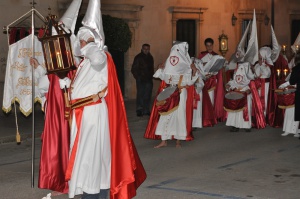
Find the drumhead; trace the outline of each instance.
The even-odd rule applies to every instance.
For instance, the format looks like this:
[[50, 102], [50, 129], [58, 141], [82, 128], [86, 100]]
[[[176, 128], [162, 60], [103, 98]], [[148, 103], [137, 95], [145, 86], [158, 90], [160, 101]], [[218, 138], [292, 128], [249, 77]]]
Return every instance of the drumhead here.
[[170, 86], [162, 90], [162, 93], [161, 91], [157, 97], [157, 100], [160, 101], [164, 100], [170, 97], [175, 91], [177, 87], [178, 86]]
[[245, 96], [243, 94], [239, 92], [236, 92], [232, 91], [234, 92], [230, 92], [226, 94], [225, 93], [225, 98], [228, 99], [234, 100], [241, 99]]

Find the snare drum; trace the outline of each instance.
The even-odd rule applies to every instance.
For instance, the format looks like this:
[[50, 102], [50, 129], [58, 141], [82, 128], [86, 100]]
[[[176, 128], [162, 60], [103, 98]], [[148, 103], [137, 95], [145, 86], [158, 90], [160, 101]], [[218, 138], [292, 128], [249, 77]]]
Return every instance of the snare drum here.
[[243, 110], [247, 104], [247, 94], [245, 93], [234, 91], [232, 91], [225, 94], [224, 99], [224, 109], [229, 112], [237, 112]]
[[276, 95], [277, 93], [278, 106], [279, 108], [284, 109], [294, 107], [295, 101], [295, 93], [296, 89], [294, 88], [289, 88], [287, 89], [279, 89], [275, 90]]
[[157, 99], [156, 105], [159, 113], [161, 115], [165, 115], [169, 114], [178, 108], [179, 103], [180, 99], [180, 94], [179, 90], [177, 86], [170, 86], [166, 88], [157, 96], [156, 100]]

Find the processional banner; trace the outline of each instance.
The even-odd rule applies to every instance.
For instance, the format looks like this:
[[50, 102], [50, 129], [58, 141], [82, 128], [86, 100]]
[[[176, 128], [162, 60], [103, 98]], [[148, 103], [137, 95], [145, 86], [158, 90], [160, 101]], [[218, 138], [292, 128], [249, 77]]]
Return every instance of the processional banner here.
[[[3, 105], [2, 110], [7, 113], [11, 111], [11, 106], [15, 101], [19, 103], [19, 107], [21, 112], [27, 117], [32, 111], [32, 72], [33, 68], [30, 64], [30, 57], [33, 57], [32, 46], [32, 36], [30, 35], [9, 46], [5, 78], [3, 98]], [[44, 58], [42, 47], [41, 43], [35, 35], [34, 40], [35, 57], [42, 66], [45, 67]], [[34, 101], [44, 104], [46, 98], [42, 98], [38, 90], [38, 84], [36, 80], [34, 81], [35, 89], [35, 96]]]

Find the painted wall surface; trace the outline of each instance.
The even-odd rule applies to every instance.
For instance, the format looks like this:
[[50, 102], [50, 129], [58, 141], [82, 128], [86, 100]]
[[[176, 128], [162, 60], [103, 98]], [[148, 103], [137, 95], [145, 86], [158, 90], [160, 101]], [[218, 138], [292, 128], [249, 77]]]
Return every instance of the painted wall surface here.
[[[168, 55], [172, 44], [172, 29], [174, 22], [172, 24], [172, 7], [182, 7], [203, 9], [199, 23], [199, 30], [198, 35], [199, 39], [197, 43], [198, 48], [197, 53], [206, 49], [203, 44], [205, 38], [210, 37], [215, 40], [214, 50], [218, 53], [218, 37], [224, 32], [228, 37], [229, 50], [225, 56], [228, 59], [235, 50], [237, 44], [241, 37], [241, 23], [243, 19], [252, 19], [252, 11], [256, 8], [258, 29], [258, 38], [260, 46], [270, 44], [271, 5], [274, 1], [274, 21], [275, 31], [279, 43], [290, 45], [290, 28], [291, 20], [300, 18], [300, 5], [299, 0], [227, 0], [223, 1], [217, 0], [150, 0], [102, 0], [102, 13], [122, 18], [127, 21], [133, 34], [132, 45], [125, 55], [125, 98], [135, 98], [136, 92], [135, 81], [130, 71], [132, 62], [135, 55], [139, 53], [143, 43], [149, 43], [151, 46], [151, 52], [155, 61], [155, 67], [160, 63], [164, 62]], [[21, 0], [2, 0], [0, 3], [0, 25], [4, 26], [8, 24], [30, 9], [29, 1]], [[57, 13], [60, 16], [64, 11], [70, 0], [37, 0], [36, 9], [40, 11], [43, 15], [47, 15], [49, 6], [51, 6], [53, 13]], [[7, 47], [7, 40], [5, 34], [0, 34], [1, 45], [0, 52], [0, 81], [4, 81], [4, 74], [6, 65]], [[238, 18], [235, 26], [232, 26], [231, 19], [233, 13]], [[89, 0], [83, 0], [83, 5], [81, 11], [83, 14]], [[266, 15], [270, 18], [270, 22], [265, 26], [264, 19]], [[155, 81], [153, 93], [156, 93], [156, 89], [159, 81]], [[192, 17], [193, 13], [185, 13], [185, 16], [190, 14]]]

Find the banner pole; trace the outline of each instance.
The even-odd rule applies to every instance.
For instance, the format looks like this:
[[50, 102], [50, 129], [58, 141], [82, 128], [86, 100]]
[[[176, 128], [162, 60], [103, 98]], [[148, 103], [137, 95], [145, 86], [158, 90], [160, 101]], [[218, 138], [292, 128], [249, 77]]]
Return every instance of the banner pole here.
[[[35, 110], [34, 106], [35, 94], [35, 81], [34, 68], [30, 69], [32, 70], [32, 148], [31, 172], [31, 188], [34, 188], [34, 176], [35, 168], [34, 170], [35, 162], [35, 123]], [[34, 20], [35, 11], [34, 6], [35, 3], [34, 0], [32, 0], [32, 8], [31, 12], [32, 22], [31, 32], [32, 40], [32, 58], [35, 58], [35, 50], [34, 39], [35, 33]]]

